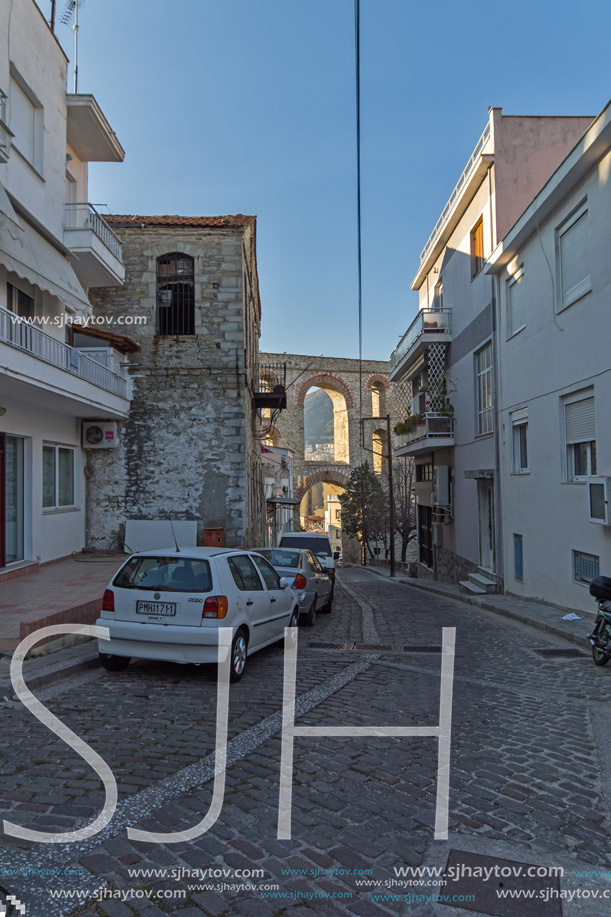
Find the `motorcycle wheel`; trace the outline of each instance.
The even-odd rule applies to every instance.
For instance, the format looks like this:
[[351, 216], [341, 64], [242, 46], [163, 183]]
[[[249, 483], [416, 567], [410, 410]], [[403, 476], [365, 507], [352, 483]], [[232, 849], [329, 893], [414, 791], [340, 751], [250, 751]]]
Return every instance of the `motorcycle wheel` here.
[[[594, 664], [601, 667], [606, 665], [609, 661], [611, 657], [609, 654], [605, 653], [594, 644], [592, 647], [592, 655]], [[597, 638], [599, 633], [605, 630], [606, 624], [600, 615], [596, 622], [593, 632], [594, 637]]]

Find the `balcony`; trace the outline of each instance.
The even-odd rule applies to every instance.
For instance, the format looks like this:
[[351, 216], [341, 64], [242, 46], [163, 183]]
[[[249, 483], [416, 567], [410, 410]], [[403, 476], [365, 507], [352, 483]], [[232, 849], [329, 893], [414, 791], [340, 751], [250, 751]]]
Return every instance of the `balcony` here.
[[254, 405], [258, 409], [273, 411], [285, 409], [287, 404], [286, 393], [286, 364], [259, 364], [258, 389], [253, 392]]
[[433, 343], [448, 343], [452, 340], [451, 329], [451, 309], [442, 309], [437, 311], [424, 310], [420, 311], [391, 355], [389, 377], [391, 381], [398, 381], [419, 356]]
[[[52, 407], [60, 408], [67, 402], [72, 402], [70, 409], [74, 409], [74, 402], [85, 408], [83, 416], [94, 416], [88, 405], [103, 407], [103, 414], [126, 415], [128, 408], [128, 381], [99, 362], [41, 330], [33, 324], [0, 307], [0, 344], [8, 345], [9, 350], [2, 357], [2, 370], [0, 374], [4, 389], [12, 382], [25, 381], [26, 385], [34, 390], [34, 403], [41, 405], [44, 400]], [[11, 393], [16, 399], [25, 397], [24, 390], [17, 391], [13, 385]], [[101, 389], [111, 397], [103, 396]]]
[[66, 203], [64, 234], [64, 243], [74, 256], [71, 260], [75, 272], [85, 288], [104, 286], [122, 286], [125, 276], [125, 270], [122, 259], [122, 249], [120, 240], [103, 218], [90, 203]]
[[397, 436], [396, 445], [394, 449], [394, 455], [398, 457], [403, 456], [414, 456], [450, 448], [454, 445], [454, 416], [437, 412], [428, 412], [421, 415], [419, 422], [415, 423], [409, 431]]

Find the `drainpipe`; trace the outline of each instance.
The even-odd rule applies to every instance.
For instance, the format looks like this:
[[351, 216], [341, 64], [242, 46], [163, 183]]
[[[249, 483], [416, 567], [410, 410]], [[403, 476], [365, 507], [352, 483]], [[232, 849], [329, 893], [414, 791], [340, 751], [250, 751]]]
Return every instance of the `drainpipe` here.
[[501, 421], [499, 408], [500, 398], [500, 369], [498, 359], [499, 350], [498, 341], [498, 329], [500, 325], [497, 314], [497, 307], [500, 303], [500, 294], [497, 298], [497, 283], [500, 283], [500, 275], [491, 279], [492, 304], [491, 302], [492, 315], [493, 364], [494, 368], [493, 381], [493, 414], [495, 426], [494, 438], [495, 462], [494, 498], [495, 502], [495, 566], [497, 575], [504, 576], [503, 537], [502, 522], [503, 518], [502, 509], [502, 490], [500, 476], [500, 451]]

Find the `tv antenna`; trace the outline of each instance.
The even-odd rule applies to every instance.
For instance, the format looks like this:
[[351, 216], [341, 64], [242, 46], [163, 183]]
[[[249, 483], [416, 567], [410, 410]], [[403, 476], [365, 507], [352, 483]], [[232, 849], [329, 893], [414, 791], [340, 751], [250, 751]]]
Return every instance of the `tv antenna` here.
[[78, 90], [78, 32], [79, 26], [78, 21], [79, 7], [82, 7], [84, 0], [68, 0], [61, 17], [61, 22], [68, 26], [74, 14], [74, 23], [72, 27], [74, 32], [74, 93], [76, 94]]

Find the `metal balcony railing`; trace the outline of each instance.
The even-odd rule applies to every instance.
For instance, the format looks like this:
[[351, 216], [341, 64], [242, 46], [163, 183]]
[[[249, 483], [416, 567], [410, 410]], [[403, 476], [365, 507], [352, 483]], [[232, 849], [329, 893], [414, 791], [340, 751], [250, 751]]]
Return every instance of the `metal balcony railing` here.
[[286, 408], [286, 363], [267, 363], [258, 365], [258, 380], [253, 392], [256, 408], [282, 409]]
[[436, 412], [426, 412], [420, 416], [420, 422], [414, 424], [409, 431], [398, 436], [399, 444], [406, 445], [424, 439], [431, 438], [452, 437], [454, 433], [454, 419], [452, 415]]
[[118, 260], [122, 262], [122, 248], [120, 240], [92, 204], [86, 202], [66, 203], [66, 230], [91, 229], [107, 248]]
[[451, 309], [443, 309], [438, 311], [420, 311], [391, 355], [390, 360], [390, 372], [392, 373], [397, 366], [423, 333], [449, 333], [451, 329]]
[[426, 244], [420, 255], [420, 262], [423, 263], [429, 251], [433, 245], [443, 226], [457, 198], [466, 184], [486, 143], [490, 137], [491, 132], [490, 123], [488, 123], [477, 143], [475, 148], [453, 191]]
[[0, 341], [20, 350], [24, 351], [47, 363], [79, 377], [107, 391], [124, 398], [127, 398], [127, 381], [101, 364], [39, 329], [29, 320], [24, 319], [5, 309], [0, 307]]

